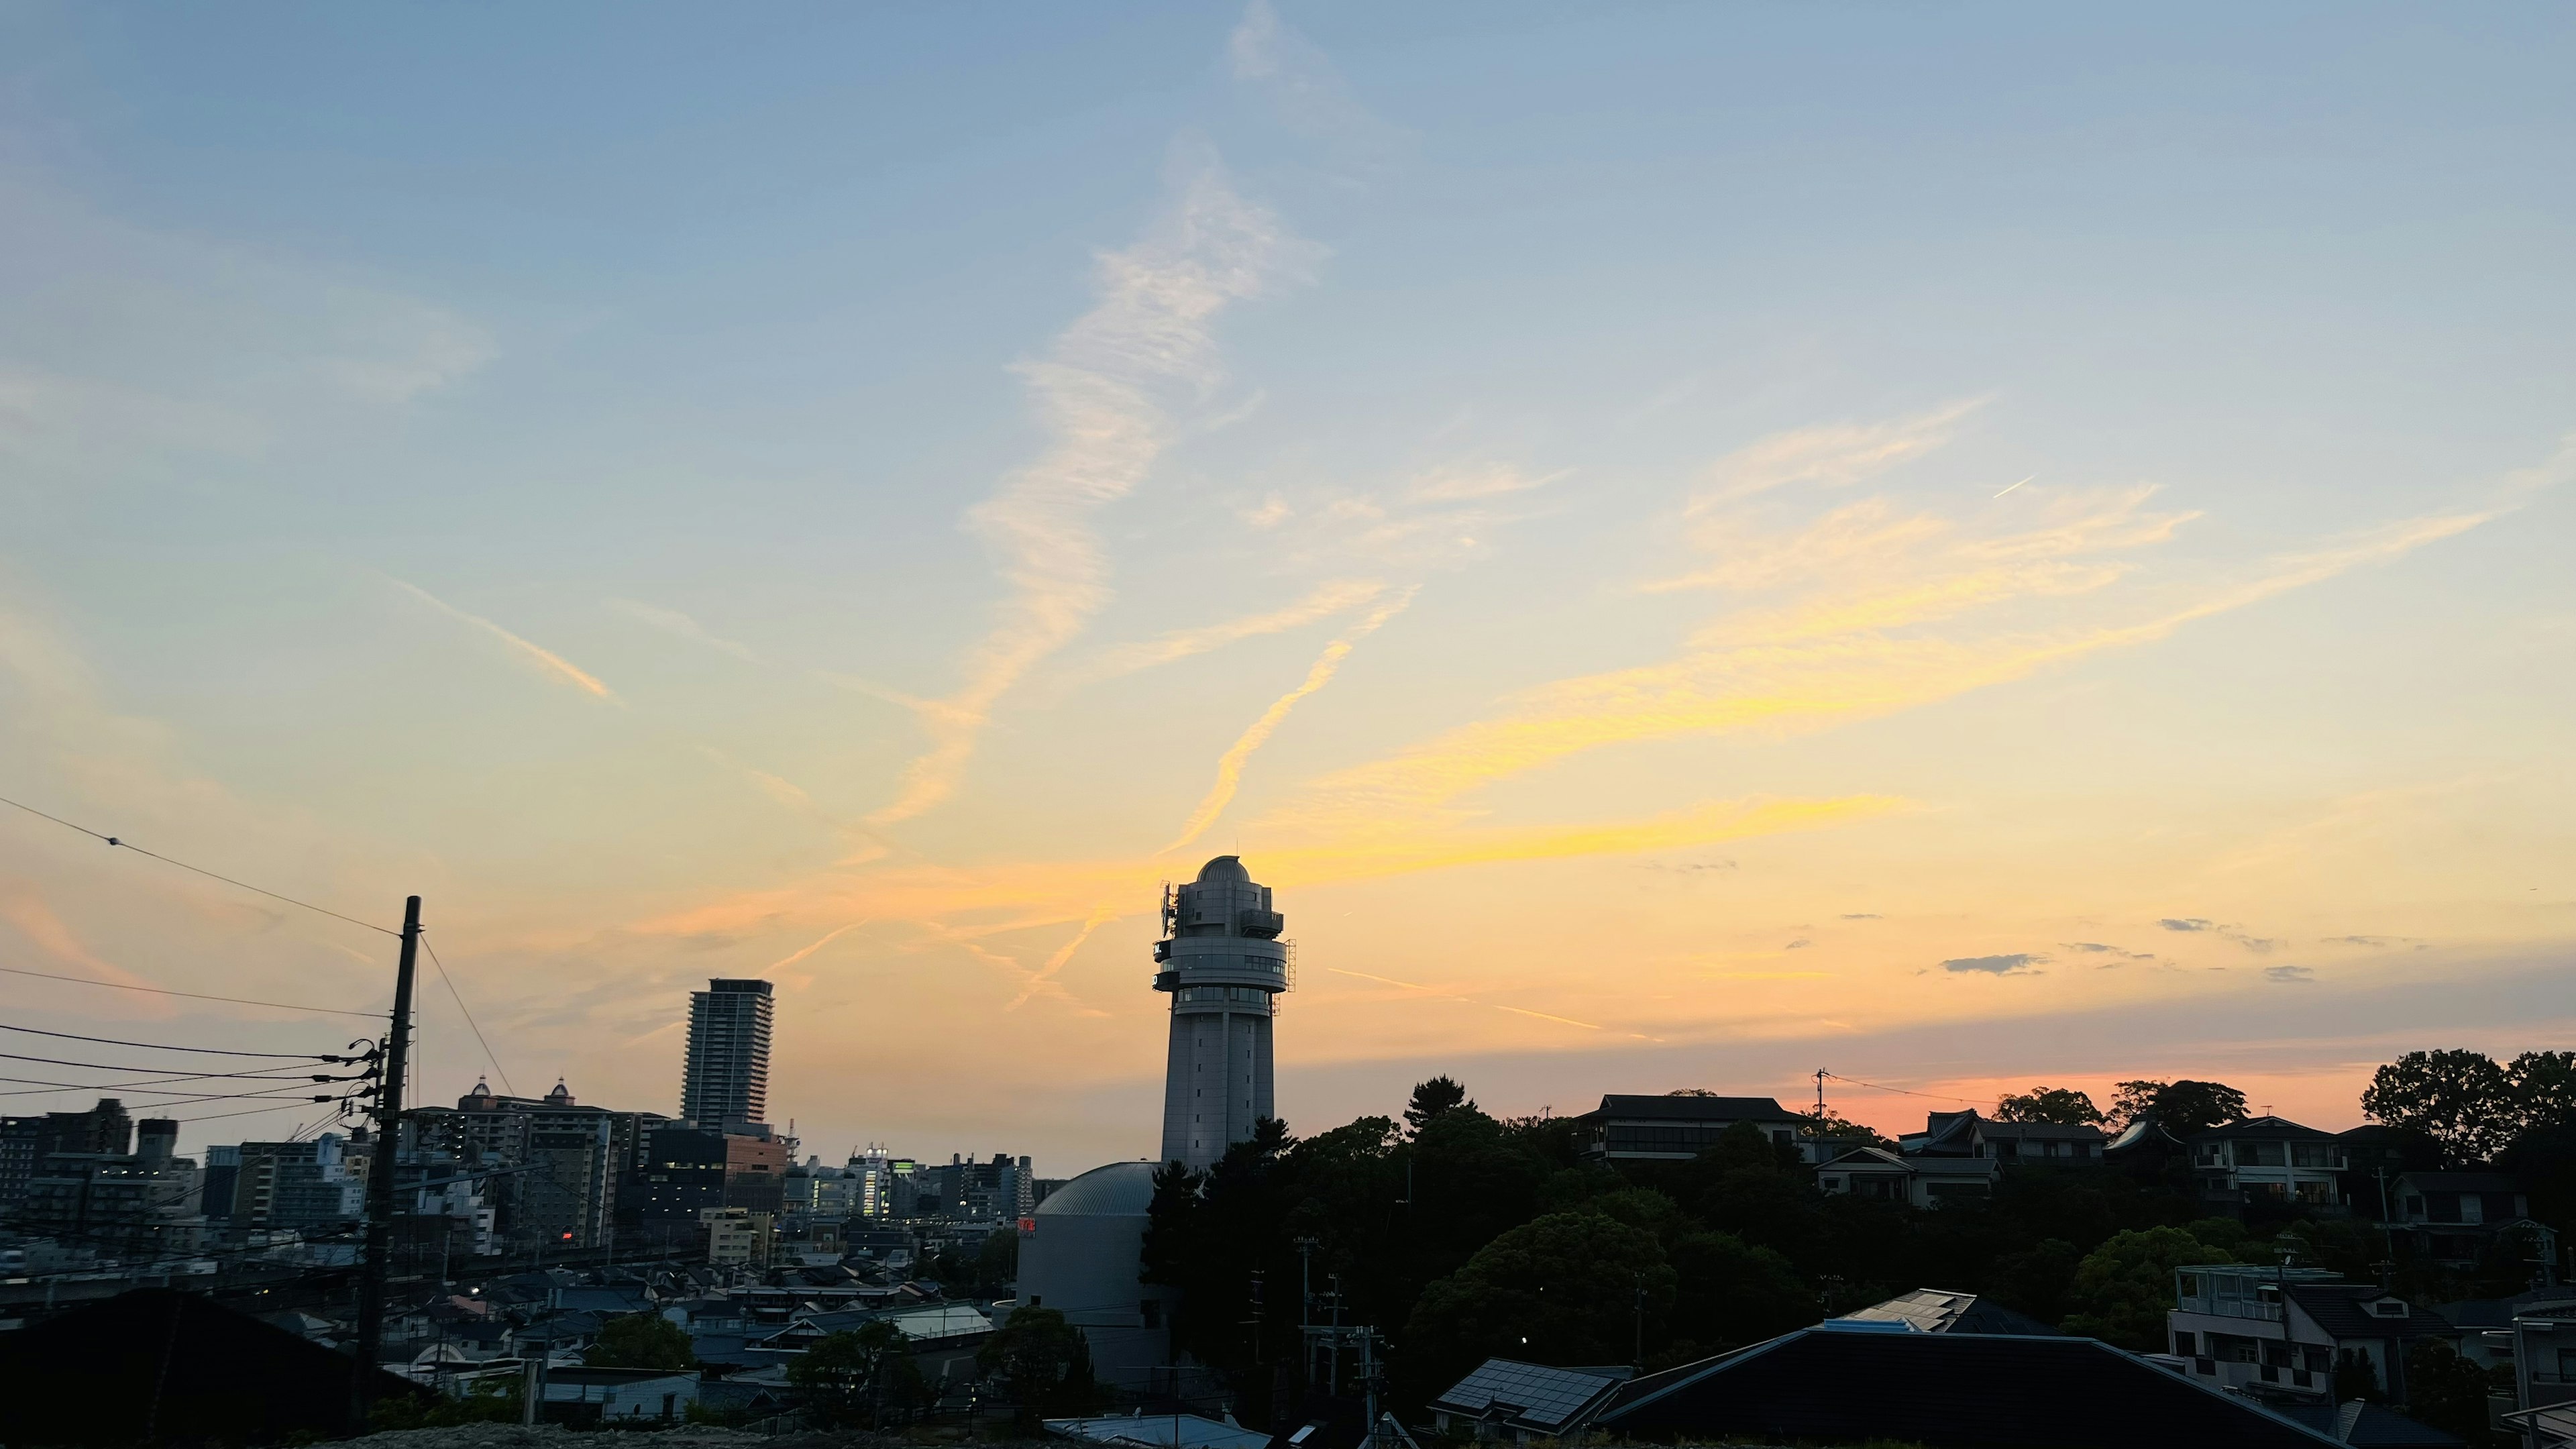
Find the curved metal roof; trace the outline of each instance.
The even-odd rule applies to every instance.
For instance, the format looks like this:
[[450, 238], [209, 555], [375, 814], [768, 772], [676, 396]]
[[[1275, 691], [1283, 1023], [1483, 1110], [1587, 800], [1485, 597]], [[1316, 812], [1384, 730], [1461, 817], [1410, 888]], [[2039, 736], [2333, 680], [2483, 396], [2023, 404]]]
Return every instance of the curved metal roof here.
[[1033, 1210], [1037, 1216], [1120, 1216], [1141, 1218], [1147, 1216], [1153, 1194], [1153, 1177], [1159, 1164], [1146, 1160], [1112, 1163], [1081, 1174], [1053, 1192]]

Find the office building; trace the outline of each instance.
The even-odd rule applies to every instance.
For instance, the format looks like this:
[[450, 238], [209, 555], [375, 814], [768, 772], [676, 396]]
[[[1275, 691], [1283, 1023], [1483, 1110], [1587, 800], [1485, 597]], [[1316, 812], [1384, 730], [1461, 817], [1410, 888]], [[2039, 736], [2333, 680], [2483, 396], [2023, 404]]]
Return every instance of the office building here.
[[132, 1121], [118, 1099], [101, 1099], [88, 1111], [0, 1117], [0, 1209], [13, 1208], [22, 1201], [43, 1157], [57, 1153], [122, 1156], [128, 1153]]
[[692, 993], [687, 1036], [681, 1117], [701, 1127], [721, 1131], [764, 1122], [774, 1007], [771, 983], [763, 979], [711, 979], [709, 990]]
[[1162, 913], [1166, 936], [1153, 947], [1159, 969], [1153, 986], [1172, 997], [1162, 1157], [1198, 1169], [1212, 1165], [1232, 1143], [1249, 1138], [1257, 1121], [1274, 1116], [1272, 1029], [1277, 997], [1290, 988], [1290, 945], [1278, 939], [1285, 921], [1273, 908], [1270, 889], [1253, 882], [1236, 856], [1227, 855], [1206, 862], [1194, 882], [1167, 889]]

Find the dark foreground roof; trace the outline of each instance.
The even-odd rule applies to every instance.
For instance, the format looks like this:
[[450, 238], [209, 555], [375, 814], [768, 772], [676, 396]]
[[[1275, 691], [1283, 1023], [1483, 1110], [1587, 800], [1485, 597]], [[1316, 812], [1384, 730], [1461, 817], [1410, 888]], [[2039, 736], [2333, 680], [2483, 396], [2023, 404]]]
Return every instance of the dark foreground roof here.
[[2356, 1449], [2464, 1449], [2464, 1441], [2457, 1436], [2423, 1424], [2378, 1405], [2356, 1400], [2334, 1405], [2287, 1406], [2281, 1410], [2284, 1415], [2323, 1432]]
[[1645, 1438], [1744, 1436], [1832, 1442], [1890, 1439], [1943, 1449], [2313, 1449], [2340, 1442], [2241, 1399], [2219, 1393], [2094, 1339], [1807, 1329], [1721, 1357], [1636, 1380], [1621, 1391], [1595, 1422], [1607, 1431]]
[[1588, 1117], [1646, 1120], [1803, 1122], [1808, 1119], [1781, 1106], [1775, 1098], [1674, 1095], [1604, 1095], [1599, 1109]]
[[1492, 1357], [1468, 1376], [1430, 1402], [1433, 1409], [1476, 1419], [1496, 1418], [1512, 1425], [1552, 1435], [1563, 1433], [1632, 1375], [1626, 1365], [1613, 1368], [1557, 1368]]
[[1843, 1320], [1903, 1322], [1921, 1332], [2039, 1336], [2060, 1336], [2056, 1328], [1980, 1296], [1948, 1290], [1921, 1289], [1842, 1316]]
[[[9, 1444], [121, 1445], [147, 1441], [220, 1441], [236, 1445], [272, 1444], [297, 1434], [335, 1439], [350, 1432], [352, 1359], [201, 1296], [145, 1288], [0, 1336], [0, 1410]], [[422, 1397], [426, 1391], [392, 1374], [371, 1369], [377, 1398]]]

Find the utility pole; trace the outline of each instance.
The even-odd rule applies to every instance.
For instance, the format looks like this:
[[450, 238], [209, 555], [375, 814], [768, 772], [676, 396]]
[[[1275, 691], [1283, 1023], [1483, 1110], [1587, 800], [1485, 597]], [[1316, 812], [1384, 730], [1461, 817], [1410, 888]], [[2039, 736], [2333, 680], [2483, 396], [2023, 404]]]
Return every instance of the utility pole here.
[[1301, 1300], [1300, 1317], [1302, 1364], [1302, 1375], [1308, 1386], [1313, 1384], [1315, 1358], [1313, 1336], [1306, 1331], [1313, 1326], [1314, 1297], [1311, 1286], [1311, 1254], [1321, 1241], [1310, 1235], [1293, 1240], [1301, 1256]]
[[369, 1165], [364, 1260], [361, 1274], [352, 1391], [353, 1431], [365, 1432], [381, 1347], [394, 1208], [397, 1153], [420, 927], [421, 898], [413, 895], [406, 900], [390, 1029], [376, 1084], [374, 1152]]

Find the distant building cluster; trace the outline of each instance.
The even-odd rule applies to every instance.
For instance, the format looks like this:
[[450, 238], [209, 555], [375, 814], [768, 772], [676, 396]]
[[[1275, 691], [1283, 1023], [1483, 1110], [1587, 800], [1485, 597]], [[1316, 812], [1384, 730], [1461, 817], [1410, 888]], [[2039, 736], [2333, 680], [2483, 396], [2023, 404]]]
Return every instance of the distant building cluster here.
[[[582, 1103], [563, 1079], [542, 1096], [507, 1095], [483, 1080], [452, 1104], [408, 1107], [389, 1169], [395, 1174], [397, 1262], [406, 1267], [501, 1261], [536, 1267], [635, 1256], [759, 1270], [773, 1263], [859, 1261], [900, 1273], [939, 1255], [972, 1252], [994, 1232], [1014, 1232], [1046, 1193], [1027, 1154], [952, 1154], [944, 1164], [865, 1147], [837, 1166], [797, 1152], [798, 1142], [766, 1121], [776, 998], [770, 981], [720, 977], [690, 996], [677, 1116]], [[0, 1118], [0, 1271], [52, 1274], [57, 1301], [72, 1278], [104, 1286], [175, 1275], [205, 1279], [345, 1265], [355, 1261], [377, 1147], [364, 1130], [208, 1146], [201, 1162], [176, 1156], [177, 1122], [130, 1118], [119, 1100], [102, 1099], [91, 1110]]]

